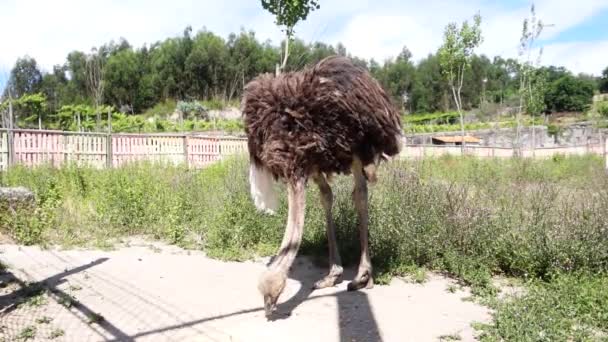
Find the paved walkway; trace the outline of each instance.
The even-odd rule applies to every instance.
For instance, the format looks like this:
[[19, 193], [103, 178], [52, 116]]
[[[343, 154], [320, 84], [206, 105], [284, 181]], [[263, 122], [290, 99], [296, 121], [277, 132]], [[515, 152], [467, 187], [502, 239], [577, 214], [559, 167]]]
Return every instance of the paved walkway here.
[[[279, 305], [279, 319], [268, 322], [264, 316], [261, 298], [257, 291], [257, 279], [264, 266], [264, 262], [222, 262], [210, 259], [200, 252], [185, 251], [171, 246], [141, 243], [113, 251], [85, 250], [42, 250], [36, 247], [0, 245], [0, 260], [10, 267], [0, 280], [0, 339], [10, 340], [20, 334], [27, 334], [29, 326], [35, 327], [35, 341], [47, 341], [52, 333], [65, 333], [52, 341], [282, 341], [439, 341], [441, 336], [454, 335], [465, 341], [474, 340], [474, 331], [470, 326], [470, 322], [490, 320], [488, 309], [462, 299], [469, 294], [461, 289], [452, 294], [447, 290], [452, 281], [434, 275], [424, 284], [413, 284], [397, 279], [387, 286], [376, 285], [373, 289], [356, 292], [345, 291], [348, 280], [333, 288], [310, 292], [311, 285], [326, 271], [315, 267], [305, 259], [298, 259]], [[25, 304], [15, 305], [15, 295], [30, 295], [32, 285], [21, 291], [17, 282], [6, 285], [12, 275], [19, 279], [35, 282], [43, 281], [52, 291], [48, 295], [28, 300]], [[352, 279], [352, 271], [348, 270], [345, 279]], [[45, 324], [45, 315], [52, 320]], [[64, 298], [73, 298], [72, 303]]]

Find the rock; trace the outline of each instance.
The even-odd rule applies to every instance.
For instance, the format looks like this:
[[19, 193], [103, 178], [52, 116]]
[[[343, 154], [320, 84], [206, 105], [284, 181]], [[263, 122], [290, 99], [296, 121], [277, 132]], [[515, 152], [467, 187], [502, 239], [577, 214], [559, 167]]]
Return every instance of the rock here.
[[13, 208], [17, 205], [23, 206], [24, 205], [33, 205], [35, 202], [35, 197], [34, 193], [30, 190], [24, 187], [0, 187], [0, 203], [7, 203], [9, 207]]

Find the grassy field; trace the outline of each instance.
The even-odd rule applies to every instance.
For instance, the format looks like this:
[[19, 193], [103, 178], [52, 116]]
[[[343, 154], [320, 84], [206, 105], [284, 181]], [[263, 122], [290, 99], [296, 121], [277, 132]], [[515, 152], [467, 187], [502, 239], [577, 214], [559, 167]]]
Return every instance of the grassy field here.
[[[507, 160], [446, 157], [416, 161], [397, 161], [383, 167], [379, 182], [370, 188], [370, 228], [372, 256], [378, 283], [396, 275], [413, 274], [423, 282], [425, 270], [438, 271], [456, 278], [472, 288], [476, 297], [496, 310], [493, 324], [478, 327], [487, 341], [575, 341], [608, 339], [608, 221], [608, 180], [601, 157], [581, 157], [557, 157], [545, 160], [511, 159]], [[24, 207], [13, 212], [0, 208], [0, 231], [21, 244], [85, 245], [109, 248], [123, 237], [141, 235], [164, 240], [186, 247], [203, 249], [213, 257], [236, 260], [274, 253], [281, 240], [285, 222], [286, 206], [284, 192], [278, 216], [267, 216], [256, 212], [248, 195], [247, 160], [231, 159], [202, 170], [142, 163], [119, 169], [99, 170], [72, 167], [59, 170], [48, 168], [27, 169], [16, 167], [2, 174], [1, 185], [22, 185], [33, 189], [37, 196], [37, 208], [34, 212]], [[347, 177], [338, 177], [334, 183], [335, 200], [334, 213], [341, 253], [345, 264], [356, 264], [359, 246], [354, 209], [350, 199], [352, 180]], [[309, 186], [303, 253], [323, 256], [327, 254], [323, 213], [316, 188]], [[510, 279], [524, 288], [519, 297], [498, 300], [495, 276]]]

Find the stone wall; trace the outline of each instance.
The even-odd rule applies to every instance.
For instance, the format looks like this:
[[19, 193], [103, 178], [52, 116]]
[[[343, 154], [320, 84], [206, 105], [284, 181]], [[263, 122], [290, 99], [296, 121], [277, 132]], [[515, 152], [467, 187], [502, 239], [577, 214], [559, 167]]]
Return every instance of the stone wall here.
[[[588, 123], [581, 123], [572, 125], [563, 129], [556, 136], [549, 134], [547, 126], [535, 126], [534, 139], [531, 127], [522, 128], [520, 132], [522, 147], [532, 147], [534, 141], [536, 147], [547, 147], [580, 146], [590, 144], [600, 144], [608, 135], [608, 129], [598, 129], [593, 127]], [[517, 133], [516, 128], [499, 128], [474, 131], [467, 131], [466, 134], [481, 139], [480, 145], [484, 146], [507, 147], [515, 147], [517, 140]], [[439, 136], [453, 136], [460, 135], [460, 132], [439, 132], [435, 133], [411, 134], [406, 135], [407, 144], [432, 144], [432, 137]]]

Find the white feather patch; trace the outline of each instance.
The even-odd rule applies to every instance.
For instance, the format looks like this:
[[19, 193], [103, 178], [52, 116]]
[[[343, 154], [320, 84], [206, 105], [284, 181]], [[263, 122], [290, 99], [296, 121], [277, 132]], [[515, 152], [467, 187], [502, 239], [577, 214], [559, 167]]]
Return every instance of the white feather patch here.
[[274, 182], [271, 174], [267, 170], [258, 168], [252, 163], [250, 166], [249, 179], [250, 177], [250, 189], [252, 198], [257, 209], [268, 214], [275, 214], [278, 207], [278, 196], [273, 186]]

